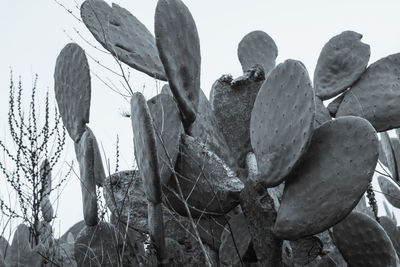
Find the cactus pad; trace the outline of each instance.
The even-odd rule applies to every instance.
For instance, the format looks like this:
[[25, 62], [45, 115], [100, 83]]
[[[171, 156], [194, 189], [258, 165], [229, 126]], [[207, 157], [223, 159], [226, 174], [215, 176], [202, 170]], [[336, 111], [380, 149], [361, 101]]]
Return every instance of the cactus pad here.
[[93, 226], [97, 225], [98, 221], [97, 197], [96, 192], [96, 186], [94, 164], [94, 141], [92, 136], [89, 131], [85, 131], [78, 143], [75, 143], [75, 151], [79, 165], [80, 171], [80, 179], [81, 185], [82, 197], [84, 216], [85, 221], [88, 226]]
[[357, 204], [370, 184], [378, 158], [378, 139], [375, 131], [369, 122], [364, 119], [357, 117], [348, 116], [327, 122], [315, 131], [309, 148], [300, 163], [289, 176], [286, 182], [281, 204], [275, 225], [274, 231], [280, 238], [291, 240], [321, 232], [337, 223], [350, 213]]
[[71, 138], [77, 143], [85, 130], [85, 125], [89, 122], [89, 118], [91, 94], [91, 83], [89, 67], [85, 53], [81, 47], [74, 43], [70, 43], [65, 46], [60, 53], [57, 59], [54, 75], [54, 79], [55, 95], [63, 122]]
[[163, 63], [170, 87], [178, 103], [178, 105], [183, 115], [183, 120], [185, 128], [189, 127], [196, 119], [197, 108], [199, 99], [200, 81], [200, 63], [201, 63], [199, 39], [196, 26], [191, 13], [181, 0], [159, 0], [157, 4], [155, 18], [155, 29], [156, 43], [162, 63]]
[[137, 92], [131, 97], [131, 119], [134, 138], [133, 139], [134, 143], [135, 155], [138, 166], [142, 176], [145, 190], [148, 200], [155, 204], [160, 203], [162, 198], [161, 184], [161, 180], [160, 176], [156, 140], [156, 135], [154, 130], [152, 117], [148, 106], [144, 97], [141, 93]]
[[[147, 101], [147, 103], [150, 110], [155, 128], [157, 149], [161, 180], [162, 184], [167, 184], [172, 174], [171, 170], [174, 166], [179, 153], [179, 146], [181, 135], [184, 131], [179, 110], [172, 96], [164, 94], [160, 94]], [[169, 157], [169, 159], [165, 152], [165, 148]], [[172, 163], [168, 162], [170, 157]], [[162, 139], [161, 143], [160, 137]]]
[[220, 131], [220, 126], [214, 112], [211, 107], [210, 103], [202, 90], [200, 90], [199, 95], [199, 100], [198, 113], [195, 121], [188, 130], [190, 136], [197, 138], [202, 142], [206, 144], [208, 148], [212, 151], [218, 156], [225, 161], [226, 164], [233, 169], [236, 169], [236, 161], [234, 156], [224, 136], [222, 131]]
[[149, 31], [138, 19], [125, 9], [113, 3], [111, 8], [105, 1], [99, 0], [86, 0], [82, 5], [80, 10], [82, 20], [98, 42], [113, 55], [120, 60], [135, 69], [157, 79], [166, 80], [164, 69], [158, 55], [154, 37]]
[[370, 55], [370, 46], [361, 42], [362, 35], [352, 31], [345, 31], [338, 35], [331, 38], [323, 48], [319, 57], [314, 74], [314, 85], [317, 96], [324, 100], [334, 97], [348, 88], [361, 76], [367, 66]]
[[398, 185], [396, 185], [387, 178], [383, 176], [378, 176], [378, 182], [381, 189], [382, 193], [383, 194], [390, 204], [396, 208], [400, 208], [400, 189]]
[[75, 242], [74, 249], [74, 255], [78, 266], [105, 266], [109, 267], [114, 266], [119, 266], [119, 260], [121, 256], [120, 254], [124, 246], [119, 232], [110, 224], [105, 222], [101, 222], [95, 226], [85, 226], [79, 234]]
[[[178, 174], [179, 181], [184, 197], [187, 201], [190, 207], [193, 207], [192, 216], [197, 217], [202, 214], [200, 211], [207, 213], [219, 213], [224, 214], [239, 204], [239, 198], [240, 192], [243, 188], [243, 184], [231, 169], [217, 155], [207, 148], [205, 144], [190, 136], [183, 135], [180, 148], [181, 152], [175, 167]], [[170, 202], [174, 209], [185, 216], [187, 215], [181, 200], [176, 198], [175, 193], [167, 193], [166, 197]], [[175, 181], [171, 180], [172, 184], [168, 185], [177, 192]]]
[[390, 218], [387, 216], [381, 216], [383, 217], [379, 217], [380, 225], [382, 226], [392, 242], [393, 246], [398, 253], [400, 252], [400, 232], [398, 228], [397, 229], [396, 221], [394, 221]]
[[307, 150], [313, 131], [313, 126], [315, 115], [315, 109], [314, 94], [307, 71], [301, 62], [293, 60], [288, 60], [280, 64], [272, 71], [260, 90], [254, 104], [254, 106], [251, 116], [250, 128], [251, 144], [256, 156], [260, 175], [263, 181], [268, 185], [272, 187], [277, 185], [284, 181], [286, 177], [297, 163], [300, 158]]
[[350, 115], [359, 116], [369, 120], [376, 130], [380, 132], [400, 127], [400, 105], [397, 104], [400, 102], [400, 53], [385, 57], [370, 65], [357, 82], [352, 87], [350, 90], [346, 91], [344, 98], [337, 112], [336, 117]]
[[351, 266], [380, 267], [393, 266], [397, 266], [396, 261], [397, 255], [391, 241], [383, 228], [375, 220], [364, 214], [357, 212], [352, 212], [342, 221], [333, 227], [333, 235], [336, 245], [347, 262]]
[[253, 31], [244, 36], [240, 42], [238, 46], [238, 52], [237, 50], [239, 60], [242, 66], [243, 72], [248, 70], [258, 64], [262, 66], [265, 73], [269, 73], [275, 66], [275, 61], [278, 54], [278, 50], [276, 45], [272, 38], [266, 33], [262, 31]]
[[251, 112], [253, 108], [256, 97], [265, 79], [264, 72], [260, 66], [249, 70], [242, 76], [234, 80], [228, 75], [224, 75], [213, 84], [210, 94], [210, 102], [219, 126], [220, 130], [223, 134], [227, 143], [231, 150], [233, 155], [236, 155], [236, 160], [240, 167], [244, 167], [247, 153], [252, 151], [250, 139], [250, 126]]
[[[244, 214], [241, 212], [229, 219], [230, 229], [227, 224], [224, 231], [221, 236], [221, 245], [219, 249], [219, 259], [222, 266], [235, 266], [240, 263], [240, 259], [243, 259], [248, 249], [252, 239], [249, 231], [247, 227], [247, 223]], [[232, 231], [231, 233], [230, 228]], [[235, 241], [234, 243], [233, 238]]]

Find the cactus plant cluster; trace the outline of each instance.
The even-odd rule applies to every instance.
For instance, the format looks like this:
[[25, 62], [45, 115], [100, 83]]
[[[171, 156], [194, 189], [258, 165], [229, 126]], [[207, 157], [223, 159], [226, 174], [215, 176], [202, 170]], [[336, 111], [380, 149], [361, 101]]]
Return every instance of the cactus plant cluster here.
[[[160, 94], [148, 100], [139, 92], [133, 94], [131, 100], [131, 118], [135, 155], [138, 169], [116, 173], [106, 178], [95, 135], [88, 127], [91, 91], [89, 66], [83, 49], [74, 43], [66, 45], [58, 57], [54, 74], [56, 98], [64, 124], [75, 145], [75, 151], [79, 163], [85, 225], [79, 231], [64, 238], [74, 243], [74, 260], [77, 266], [341, 266], [398, 266], [399, 230], [391, 214], [381, 220], [381, 226], [374, 218], [356, 210], [366, 210], [364, 194], [370, 186], [379, 156], [392, 172], [395, 180], [389, 182], [384, 176], [378, 179], [392, 206], [400, 207], [398, 199], [400, 190], [395, 184], [399, 178], [394, 141], [386, 136], [379, 141], [377, 133], [400, 127], [400, 54], [390, 55], [368, 66], [370, 47], [361, 41], [362, 35], [352, 31], [343, 32], [328, 41], [318, 59], [312, 83], [303, 62], [289, 59], [276, 66], [277, 46], [269, 35], [261, 31], [250, 32], [239, 42], [238, 55], [244, 74], [236, 79], [225, 74], [213, 84], [209, 101], [200, 88], [200, 44], [195, 22], [190, 12], [181, 0], [159, 0], [155, 12], [155, 36], [130, 12], [115, 4], [110, 7], [104, 0], [86, 0], [81, 7], [82, 20], [93, 35], [115, 58], [152, 77], [168, 82]], [[96, 186], [104, 186], [104, 195], [113, 218], [110, 223], [98, 220]], [[322, 102], [335, 97], [327, 108]], [[148, 236], [151, 247], [144, 248]], [[52, 217], [46, 209], [45, 219]]]

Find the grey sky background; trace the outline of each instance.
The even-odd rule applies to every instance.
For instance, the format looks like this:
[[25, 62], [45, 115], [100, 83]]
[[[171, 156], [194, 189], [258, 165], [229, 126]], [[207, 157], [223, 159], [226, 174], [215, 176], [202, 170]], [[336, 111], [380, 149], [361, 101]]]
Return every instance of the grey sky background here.
[[[275, 41], [278, 47], [277, 64], [289, 58], [301, 60], [308, 69], [311, 78], [320, 52], [324, 44], [332, 37], [346, 30], [352, 30], [363, 34], [363, 41], [371, 46], [371, 54], [370, 63], [390, 54], [400, 52], [400, 1], [342, 0], [331, 1], [323, 0], [295, 1], [227, 0], [184, 0], [196, 22], [200, 40], [202, 59], [201, 87], [207, 96], [214, 81], [223, 74], [230, 73], [234, 76], [241, 76], [241, 67], [237, 58], [237, 45], [243, 36], [252, 30], [262, 30], [268, 33]], [[84, 48], [88, 54], [113, 70], [118, 71], [118, 67], [110, 56], [98, 51], [87, 43], [84, 39], [101, 48], [83, 24], [53, 0], [1, 0], [2, 6], [0, 10], [0, 139], [7, 138], [8, 91], [11, 67], [16, 81], [21, 76], [28, 97], [35, 73], [39, 75], [38, 93], [42, 99], [48, 89], [54, 106], [53, 76], [56, 59], [62, 48], [72, 39]], [[111, 164], [111, 173], [114, 168], [116, 135], [120, 137], [120, 170], [132, 168], [133, 158], [132, 132], [130, 120], [121, 116], [121, 111], [129, 111], [129, 104], [125, 99], [105, 86], [94, 74], [123, 90], [120, 84], [120, 78], [100, 66], [89, 58], [89, 62], [92, 72], [92, 95], [89, 124]], [[54, 224], [55, 231], [62, 233], [76, 222], [82, 219], [81, 191], [78, 178], [73, 173], [58, 202], [57, 213], [58, 218]], [[127, 9], [138, 18], [153, 32], [154, 12], [157, 0], [114, 0], [118, 4]], [[163, 84], [154, 80], [139, 72], [131, 70], [131, 85], [135, 91], [144, 91], [146, 97], [154, 96]], [[68, 136], [63, 160], [70, 162], [76, 159], [72, 142]], [[82, 0], [57, 0], [79, 18], [79, 12], [76, 7]], [[0, 192], [5, 195], [4, 186], [0, 181]], [[78, 166], [75, 162], [75, 172], [79, 173]], [[58, 166], [65, 171], [68, 165]]]

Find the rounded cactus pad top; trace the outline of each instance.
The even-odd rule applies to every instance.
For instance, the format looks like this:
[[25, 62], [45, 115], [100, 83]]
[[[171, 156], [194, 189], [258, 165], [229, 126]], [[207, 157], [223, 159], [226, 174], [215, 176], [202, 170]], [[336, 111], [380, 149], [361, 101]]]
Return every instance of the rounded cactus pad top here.
[[280, 64], [272, 71], [260, 90], [255, 101], [251, 116], [250, 129], [251, 144], [256, 156], [260, 177], [268, 186], [275, 186], [283, 182], [286, 177], [290, 172], [307, 149], [313, 133], [313, 125], [315, 114], [315, 109], [314, 94], [307, 71], [301, 62], [294, 60], [288, 60]]
[[144, 97], [139, 91], [131, 97], [131, 119], [133, 132], [133, 136], [135, 155], [138, 167], [142, 176], [144, 187], [148, 200], [155, 204], [161, 203], [162, 196], [161, 185], [161, 180], [160, 176], [155, 131], [153, 126], [153, 122], [150, 110]]
[[337, 223], [350, 213], [357, 204], [370, 184], [378, 158], [378, 141], [376, 132], [368, 121], [358, 117], [349, 116], [326, 122], [314, 132], [309, 149], [299, 164], [288, 177], [286, 181], [281, 203], [274, 229], [275, 234], [284, 239], [294, 240], [298, 238], [319, 233], [327, 229]]
[[345, 96], [338, 109], [336, 117], [350, 115], [359, 116], [369, 120], [376, 130], [380, 132], [400, 127], [400, 52], [381, 59], [370, 65], [357, 82], [353, 85], [351, 89], [345, 92]]
[[89, 120], [91, 93], [91, 85], [90, 70], [84, 50], [78, 45], [74, 43], [68, 43], [61, 51], [57, 59], [54, 76], [55, 95], [62, 120], [70, 136], [74, 142], [78, 142], [85, 130], [85, 127]]
[[155, 42], [154, 36], [150, 32], [140, 21], [127, 10], [113, 3], [111, 8], [104, 0], [87, 0], [80, 6], [81, 18], [86, 26], [98, 42], [113, 55], [120, 60], [135, 69], [157, 79], [166, 80], [164, 69], [159, 57]]
[[345, 31], [329, 40], [325, 45], [320, 53], [314, 74], [314, 85], [317, 96], [324, 100], [334, 97], [348, 88], [361, 76], [367, 66], [370, 56], [370, 46], [360, 41], [362, 37], [361, 34], [351, 31]]
[[193, 18], [190, 12], [181, 0], [159, 0], [156, 8], [155, 19], [155, 29], [156, 43], [162, 63], [163, 63], [170, 87], [173, 94], [177, 101], [183, 116], [183, 123], [186, 129], [195, 121], [199, 101], [200, 81], [200, 68], [201, 62], [199, 38], [196, 26]]
[[238, 46], [238, 57], [241, 64], [244, 72], [250, 69], [258, 64], [262, 66], [266, 74], [274, 68], [277, 55], [278, 55], [278, 50], [276, 45], [273, 39], [266, 33], [262, 31], [252, 31], [243, 37]]
[[342, 221], [333, 227], [333, 235], [336, 245], [348, 264], [352, 266], [379, 267], [397, 266], [397, 257], [396, 252], [390, 239], [385, 231], [379, 223], [365, 214], [358, 212], [352, 212]]

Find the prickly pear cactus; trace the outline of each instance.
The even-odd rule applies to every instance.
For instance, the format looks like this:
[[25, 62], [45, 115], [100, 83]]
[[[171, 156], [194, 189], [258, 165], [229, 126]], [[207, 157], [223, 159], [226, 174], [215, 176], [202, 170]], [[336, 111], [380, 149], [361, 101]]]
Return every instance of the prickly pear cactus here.
[[[75, 242], [75, 256], [78, 266], [98, 265], [107, 266], [131, 264], [119, 250], [122, 236], [131, 238], [131, 250], [140, 264], [149, 263], [161, 266], [216, 266], [218, 257], [222, 265], [299, 266], [346, 266], [340, 251], [351, 266], [360, 266], [370, 259], [373, 266], [394, 266], [398, 260], [392, 244], [385, 232], [372, 218], [364, 214], [350, 213], [353, 209], [366, 210], [364, 195], [366, 190], [372, 193], [371, 180], [378, 158], [378, 140], [376, 132], [400, 127], [400, 55], [395, 54], [379, 60], [367, 68], [370, 46], [361, 42], [362, 34], [346, 31], [330, 39], [322, 50], [315, 69], [313, 87], [305, 66], [299, 61], [289, 59], [275, 67], [277, 48], [271, 37], [263, 31], [252, 31], [239, 42], [238, 55], [244, 74], [239, 77], [224, 76], [213, 85], [209, 102], [200, 87], [200, 44], [195, 22], [189, 10], [181, 0], [158, 0], [155, 16], [155, 38], [135, 16], [116, 4], [110, 6], [102, 0], [86, 0], [81, 7], [82, 20], [97, 40], [118, 60], [157, 79], [168, 80], [161, 94], [147, 101], [141, 93], [133, 93], [131, 101], [131, 118], [134, 140], [135, 157], [140, 169], [113, 174], [106, 179], [96, 139], [88, 127], [91, 88], [89, 70], [84, 51], [77, 44], [67, 44], [58, 57], [54, 76], [56, 97], [63, 121], [75, 145], [81, 173], [85, 226], [78, 235], [71, 233], [59, 241], [65, 244]], [[102, 222], [98, 224], [96, 186], [105, 186], [104, 195], [115, 226]], [[391, 205], [400, 194], [392, 182], [377, 178]], [[381, 220], [393, 239], [397, 234], [396, 222]], [[390, 171], [398, 175], [395, 151], [392, 159], [385, 159], [384, 164], [391, 164]], [[339, 253], [327, 231], [332, 226]], [[143, 244], [146, 235], [150, 235], [151, 245], [146, 251]], [[327, 109], [322, 101], [336, 96]], [[393, 152], [395, 142], [387, 138]], [[347, 238], [353, 229], [358, 235]], [[47, 222], [52, 216], [43, 211]], [[240, 217], [233, 215], [239, 210], [243, 210]], [[228, 221], [231, 227], [223, 229]]]
[[352, 212], [340, 223], [333, 227], [333, 234], [335, 242], [340, 251], [347, 262], [351, 266], [372, 266], [376, 267], [381, 266], [397, 266], [398, 259], [393, 244], [383, 228], [375, 220], [364, 214], [357, 212]]
[[120, 60], [133, 68], [143, 72], [156, 79], [166, 80], [165, 72], [158, 55], [154, 37], [150, 32], [138, 19], [125, 9], [113, 3], [111, 8], [104, 0], [86, 0], [81, 6], [80, 10], [82, 20], [98, 42], [113, 55]]
[[196, 26], [193, 18], [187, 7], [179, 0], [159, 0], [157, 4], [155, 16], [155, 29], [156, 43], [168, 80], [171, 90], [178, 103], [180, 109], [183, 115], [183, 123], [186, 129], [196, 120], [197, 107], [199, 102], [200, 78], [200, 64], [201, 60], [200, 51], [199, 39]]
[[258, 93], [251, 116], [250, 129], [251, 143], [257, 159], [257, 164], [259, 169], [260, 177], [269, 187], [275, 186], [283, 182], [295, 166], [301, 156], [305, 154], [309, 145], [313, 131], [313, 126], [315, 114], [315, 109], [314, 94], [307, 71], [301, 62], [293, 60], [288, 60], [283, 63], [279, 64], [270, 74]]
[[85, 130], [86, 123], [89, 123], [89, 117], [91, 94], [91, 83], [89, 67], [85, 53], [81, 47], [74, 43], [70, 43], [64, 47], [57, 58], [54, 76], [54, 82], [55, 94], [61, 116], [64, 124], [71, 138], [76, 142], [78, 142]]
[[383, 58], [370, 65], [355, 84], [346, 92], [336, 114], [336, 117], [350, 115], [363, 117], [369, 121], [375, 128], [379, 132], [388, 130], [400, 127], [400, 108], [398, 104], [400, 101], [400, 52]]
[[[351, 212], [365, 192], [371, 181], [378, 158], [378, 139], [375, 131], [369, 122], [364, 119], [357, 117], [348, 116], [327, 122], [315, 131], [312, 138], [310, 147], [305, 156], [287, 180], [275, 225], [275, 234], [282, 238], [291, 240], [318, 233], [336, 224]], [[340, 139], [340, 146], [336, 143]]]
[[314, 73], [314, 85], [317, 96], [324, 100], [334, 97], [347, 89], [361, 76], [367, 66], [370, 55], [370, 46], [361, 42], [362, 35], [352, 31], [345, 31], [329, 40], [322, 50], [317, 63]]

